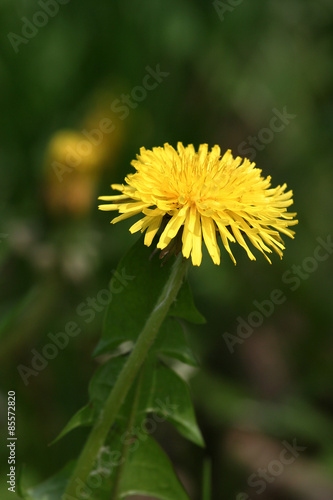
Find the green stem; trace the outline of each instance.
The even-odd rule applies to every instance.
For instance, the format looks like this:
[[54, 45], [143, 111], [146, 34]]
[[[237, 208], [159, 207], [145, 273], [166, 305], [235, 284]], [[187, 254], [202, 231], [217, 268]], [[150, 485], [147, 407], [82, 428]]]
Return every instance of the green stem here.
[[202, 487], [202, 500], [211, 500], [211, 462], [209, 458], [205, 458], [203, 466]]
[[130, 388], [137, 373], [145, 359], [151, 345], [155, 339], [159, 329], [179, 291], [187, 268], [188, 259], [184, 260], [181, 253], [177, 258], [171, 271], [171, 273], [153, 310], [147, 320], [130, 355], [119, 376], [88, 438], [74, 469], [73, 473], [69, 481], [64, 495], [62, 500], [67, 500], [76, 498], [77, 490], [79, 484], [85, 483], [93, 466], [98, 453], [103, 445], [109, 431]]
[[121, 454], [121, 463], [117, 468], [114, 483], [111, 500], [117, 500], [122, 476], [124, 470], [124, 466], [128, 456], [130, 447], [130, 441], [129, 437], [133, 434], [133, 430], [137, 413], [137, 409], [140, 397], [142, 380], [143, 376], [143, 372], [145, 368], [144, 364], [139, 373], [136, 388], [134, 399], [127, 425], [127, 434], [126, 432], [127, 439], [124, 441]]

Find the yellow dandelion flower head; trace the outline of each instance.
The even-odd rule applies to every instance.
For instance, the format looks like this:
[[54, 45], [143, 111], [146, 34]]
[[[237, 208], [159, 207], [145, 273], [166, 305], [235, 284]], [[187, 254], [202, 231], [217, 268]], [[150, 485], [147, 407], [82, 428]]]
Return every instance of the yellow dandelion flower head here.
[[298, 223], [294, 218], [296, 214], [287, 212], [287, 207], [293, 203], [291, 190], [286, 192], [286, 184], [271, 189], [270, 177], [265, 178], [261, 176], [261, 170], [248, 160], [239, 157], [233, 158], [230, 149], [221, 157], [220, 146], [214, 146], [209, 152], [207, 144], [202, 144], [196, 152], [192, 144], [185, 147], [179, 142], [176, 150], [167, 143], [162, 147], [156, 147], [151, 150], [141, 148], [136, 160], [131, 162], [136, 171], [125, 178], [126, 185], [113, 184], [111, 188], [123, 194], [112, 196], [101, 196], [99, 199], [113, 203], [98, 206], [103, 211], [116, 210], [121, 214], [111, 221], [115, 223], [140, 213], [145, 215], [130, 228], [131, 233], [146, 231], [144, 242], [149, 247], [161, 227], [157, 248], [164, 250], [176, 237], [181, 238], [182, 252], [185, 258], [191, 257], [193, 264], [199, 266], [202, 260], [202, 239], [214, 263], [220, 265], [220, 249], [216, 240], [219, 233], [223, 244], [235, 264], [236, 261], [228, 243], [237, 241], [245, 250], [252, 261], [256, 259], [243, 236], [271, 262], [267, 255], [273, 250], [282, 258], [284, 246], [280, 233], [293, 237], [294, 232], [287, 227]]

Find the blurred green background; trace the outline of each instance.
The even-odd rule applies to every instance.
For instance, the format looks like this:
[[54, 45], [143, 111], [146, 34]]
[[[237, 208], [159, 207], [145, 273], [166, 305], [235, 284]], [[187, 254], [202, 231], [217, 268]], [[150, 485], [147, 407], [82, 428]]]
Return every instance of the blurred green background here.
[[[100, 335], [103, 310], [88, 325], [75, 313], [77, 306], [106, 287], [119, 259], [137, 237], [129, 234], [130, 220], [110, 227], [111, 214], [97, 212], [97, 195], [111, 193], [109, 184], [122, 181], [140, 147], [162, 146], [164, 142], [220, 145], [223, 151], [230, 148], [235, 155], [250, 156], [275, 185], [286, 182], [294, 192], [294, 207], [299, 219], [295, 239], [287, 241], [283, 261], [274, 255], [271, 267], [261, 254], [251, 263], [242, 249], [235, 248], [236, 268], [223, 250], [222, 266], [216, 267], [205, 252], [203, 265], [189, 272], [197, 305], [207, 319], [207, 325], [188, 328], [189, 340], [200, 362], [200, 371], [188, 375], [198, 418], [208, 448], [204, 452], [177, 436], [169, 426], [162, 426], [158, 435], [193, 500], [199, 500], [204, 456], [212, 458], [213, 499], [333, 499], [333, 424], [332, 249], [321, 247], [321, 261], [313, 257], [321, 237], [325, 242], [332, 233], [333, 36], [333, 3], [329, 0], [267, 0], [213, 2], [201, 0], [145, 0], [42, 2], [2, 0], [0, 8], [1, 43], [0, 48], [0, 134], [1, 194], [0, 255], [1, 417], [3, 425], [0, 454], [3, 472], [7, 474], [6, 423], [6, 392], [15, 389], [17, 405], [17, 458], [27, 484], [36, 484], [61, 468], [66, 460], [76, 457], [86, 432], [80, 430], [49, 448], [50, 444], [75, 411], [87, 402], [87, 384], [98, 363], [90, 355]], [[41, 371], [27, 377], [25, 386], [17, 365], [31, 366], [32, 348], [41, 353], [50, 333], [62, 332], [68, 321], [76, 321], [83, 330]], [[247, 323], [250, 314], [278, 288], [286, 299], [264, 318], [245, 340], [228, 349], [225, 333], [236, 335], [240, 317]], [[292, 464], [272, 470], [262, 492], [249, 478], [278, 458], [286, 440], [290, 444], [306, 447]], [[151, 70], [163, 72], [154, 88], [141, 89]], [[2, 481], [0, 491], [3, 500], [16, 498]], [[272, 121], [274, 116], [285, 113], [284, 121]], [[91, 133], [108, 125], [103, 134]], [[279, 132], [271, 129], [278, 122]]]

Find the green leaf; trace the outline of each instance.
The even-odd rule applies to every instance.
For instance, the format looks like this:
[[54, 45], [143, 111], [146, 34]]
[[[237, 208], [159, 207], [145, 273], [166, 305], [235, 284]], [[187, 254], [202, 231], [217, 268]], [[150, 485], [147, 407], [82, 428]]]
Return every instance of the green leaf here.
[[149, 410], [159, 415], [163, 416], [174, 425], [183, 436], [199, 446], [205, 447], [203, 438], [197, 423], [187, 383], [172, 370], [170, 368], [160, 364], [155, 371], [154, 386], [154, 392]]
[[134, 442], [133, 446], [138, 445], [136, 450], [129, 454], [128, 459], [124, 466], [123, 474], [120, 486], [120, 498], [125, 498], [132, 495], [146, 495], [162, 500], [189, 500], [188, 496], [176, 475], [169, 459], [157, 443], [152, 438], [148, 437], [144, 440]]
[[[78, 411], [69, 421], [64, 428], [51, 444], [53, 444], [62, 438], [72, 430], [81, 426], [91, 426], [97, 417], [113, 387], [119, 374], [127, 360], [127, 356], [123, 356], [113, 358], [108, 361], [97, 369], [92, 378], [89, 385], [89, 403]], [[153, 387], [151, 383], [155, 366], [155, 362], [149, 357], [142, 368], [142, 381], [140, 391], [140, 396], [137, 408], [138, 416], [137, 420], [142, 421], [148, 410], [153, 392]], [[130, 413], [133, 402], [135, 389], [135, 383], [129, 392], [122, 406], [119, 414], [117, 420], [125, 421]]]
[[[110, 473], [103, 483], [102, 490], [107, 491], [118, 487], [123, 479], [124, 469], [128, 470], [128, 463], [133, 462], [135, 466], [133, 471], [127, 477], [127, 485], [126, 495], [135, 493], [152, 494], [166, 500], [175, 498], [186, 499], [186, 495], [174, 474], [168, 459], [148, 435], [150, 431], [143, 426], [148, 412], [154, 412], [158, 421], [157, 415], [173, 423], [182, 435], [198, 445], [205, 446], [197, 424], [186, 382], [159, 361], [159, 355], [170, 356], [192, 365], [197, 364], [192, 352], [187, 344], [181, 324], [174, 316], [201, 324], [204, 319], [195, 308], [189, 288], [187, 284], [172, 306], [168, 317], [162, 326], [155, 344], [150, 351], [117, 416], [116, 420], [109, 431], [105, 444], [117, 457], [111, 467]], [[125, 342], [135, 343], [161, 293], [170, 273], [171, 261], [162, 268], [158, 257], [150, 260], [151, 250], [144, 246], [141, 238], [121, 261], [110, 283], [111, 300], [106, 312], [102, 338], [96, 349], [95, 354], [113, 351], [113, 357], [97, 369], [89, 385], [89, 393], [90, 403], [78, 412], [69, 422], [59, 437], [80, 425], [92, 425], [104, 407], [105, 402], [128, 358], [128, 354], [120, 351]], [[128, 460], [121, 461], [123, 454], [128, 455]], [[135, 485], [128, 488], [134, 476]], [[138, 450], [132, 448], [139, 443]], [[152, 473], [146, 473], [150, 467]]]
[[[150, 259], [152, 251], [143, 244], [144, 239], [140, 238], [120, 262], [110, 284], [110, 289], [112, 293], [112, 299], [107, 309], [104, 321], [102, 338], [94, 352], [94, 356], [115, 350], [125, 342], [131, 341], [135, 343], [157, 299], [161, 292], [169, 274], [172, 263], [171, 259], [163, 267], [157, 255]], [[169, 316], [175, 316], [196, 324], [201, 324], [205, 322], [205, 318], [198, 312], [195, 306], [189, 284], [185, 282], [180, 290], [177, 298], [170, 308]], [[192, 355], [191, 360], [190, 364], [195, 363]]]
[[126, 356], [121, 357], [113, 358], [103, 365], [98, 368], [90, 381], [89, 388], [89, 392], [90, 402], [76, 413], [69, 421], [60, 433], [51, 444], [53, 444], [62, 438], [72, 430], [79, 427], [93, 425], [94, 421], [102, 407], [114, 384], [126, 360]]
[[206, 319], [204, 317], [196, 308], [189, 283], [185, 282], [179, 292], [177, 298], [170, 308], [169, 315], [172, 316], [176, 316], [183, 319], [195, 324], [201, 324], [206, 323]]
[[[196, 420], [187, 383], [172, 370], [157, 360], [153, 352], [147, 359], [141, 373], [140, 396], [137, 408], [137, 415], [136, 424], [142, 421], [147, 412], [154, 412], [172, 423], [183, 436], [199, 446], [204, 446], [204, 442]], [[117, 377], [125, 362], [127, 357], [113, 358], [97, 370], [90, 383], [89, 390], [91, 401], [98, 414], [106, 398], [112, 389]], [[130, 413], [134, 398], [135, 384], [134, 384], [122, 406], [117, 420], [125, 421]]]
[[127, 356], [119, 356], [111, 359], [97, 369], [89, 383], [89, 393], [90, 399], [97, 413], [104, 405], [105, 401], [114, 385], [127, 359]]
[[50, 478], [35, 487], [29, 488], [25, 491], [22, 488], [23, 498], [26, 500], [73, 500], [75, 499], [66, 498], [66, 496], [62, 497], [66, 487], [69, 478], [71, 474], [74, 467], [74, 461], [71, 461], [60, 471]]
[[[90, 400], [96, 411], [97, 415], [113, 387], [119, 374], [127, 360], [127, 356], [113, 358], [102, 366], [98, 368], [90, 382], [89, 389]], [[147, 412], [149, 407], [153, 391], [152, 383], [155, 366], [155, 360], [148, 358], [144, 364], [138, 376], [141, 378], [140, 387], [140, 396], [137, 405], [137, 413], [141, 415], [139, 418], [142, 420], [142, 414]], [[136, 384], [134, 383], [127, 396], [119, 412], [118, 419], [126, 420], [131, 412], [136, 389]]]
[[120, 346], [123, 342], [131, 340], [135, 342], [159, 296], [168, 277], [172, 263], [171, 259], [162, 267], [157, 255], [150, 259], [152, 250], [145, 246], [141, 237], [121, 260], [113, 277], [110, 284], [110, 289], [112, 293], [112, 299], [107, 309], [103, 327], [102, 337], [93, 354], [98, 355], [115, 349]]
[[175, 318], [169, 317], [164, 322], [155, 343], [152, 348], [156, 352], [179, 360], [193, 366], [199, 366], [186, 340], [182, 326]]
[[94, 410], [92, 406], [88, 404], [75, 413], [57, 437], [50, 443], [51, 445], [55, 443], [66, 435], [71, 431], [76, 428], [84, 426], [92, 426], [94, 419]]

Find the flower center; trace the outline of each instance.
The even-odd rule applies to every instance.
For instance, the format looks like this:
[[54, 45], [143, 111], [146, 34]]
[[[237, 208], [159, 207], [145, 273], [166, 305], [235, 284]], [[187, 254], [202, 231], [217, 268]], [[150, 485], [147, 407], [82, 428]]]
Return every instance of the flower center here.
[[193, 194], [192, 192], [188, 192], [185, 194], [180, 194], [177, 200], [180, 206], [196, 206], [196, 198], [198, 197], [193, 196]]

